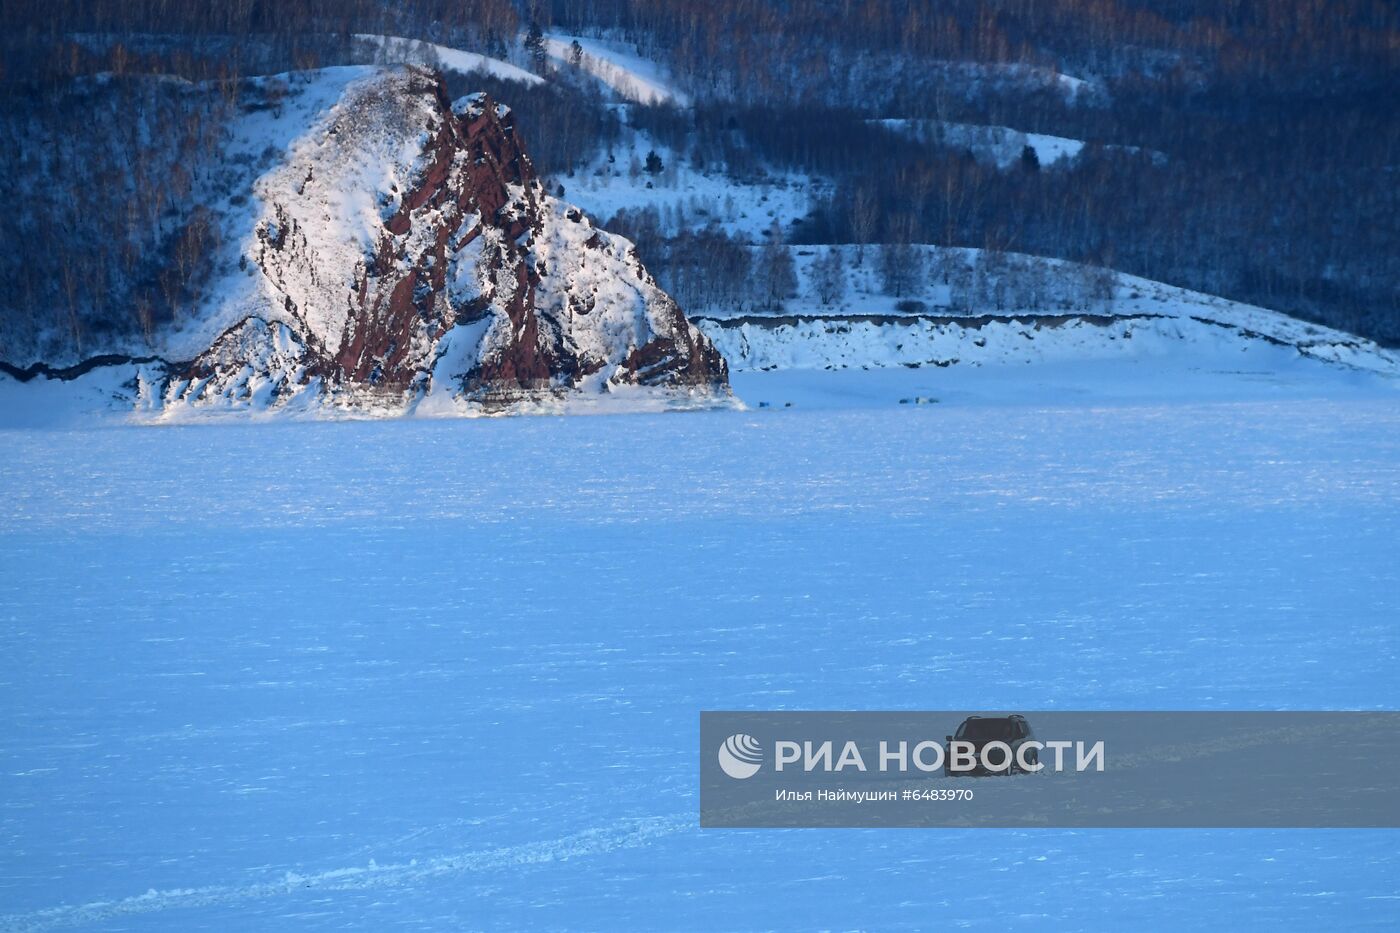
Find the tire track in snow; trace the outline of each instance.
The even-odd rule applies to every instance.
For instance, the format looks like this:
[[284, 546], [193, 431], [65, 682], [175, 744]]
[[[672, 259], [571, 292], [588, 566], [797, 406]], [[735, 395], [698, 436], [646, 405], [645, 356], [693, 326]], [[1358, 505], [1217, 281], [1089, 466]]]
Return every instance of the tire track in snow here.
[[554, 839], [394, 864], [339, 868], [310, 874], [288, 872], [280, 879], [240, 886], [216, 885], [151, 891], [122, 899], [67, 905], [0, 917], [0, 930], [23, 933], [99, 923], [123, 917], [186, 908], [235, 905], [245, 902], [286, 896], [305, 891], [341, 891], [393, 887], [450, 875], [559, 862], [646, 845], [656, 839], [675, 834], [695, 825], [694, 815], [629, 819], [611, 829], [593, 829]]

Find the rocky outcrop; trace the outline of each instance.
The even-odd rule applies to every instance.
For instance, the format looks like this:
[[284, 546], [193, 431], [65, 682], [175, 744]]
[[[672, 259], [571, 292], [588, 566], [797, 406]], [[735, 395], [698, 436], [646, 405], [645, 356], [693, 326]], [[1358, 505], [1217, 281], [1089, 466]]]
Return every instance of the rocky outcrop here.
[[340, 404], [411, 405], [429, 394], [463, 405], [500, 405], [523, 399], [646, 387], [691, 395], [728, 397], [727, 371], [723, 358], [644, 269], [630, 243], [596, 228], [583, 213], [547, 195], [536, 176], [509, 110], [481, 94], [450, 103], [439, 75], [420, 68], [374, 72], [348, 85], [337, 104], [295, 144], [282, 165], [259, 180], [254, 193], [264, 206], [242, 255], [243, 274], [256, 279], [258, 311], [232, 326], [190, 363], [175, 367], [167, 392], [171, 401], [196, 404], [258, 400], [270, 404], [312, 391]]

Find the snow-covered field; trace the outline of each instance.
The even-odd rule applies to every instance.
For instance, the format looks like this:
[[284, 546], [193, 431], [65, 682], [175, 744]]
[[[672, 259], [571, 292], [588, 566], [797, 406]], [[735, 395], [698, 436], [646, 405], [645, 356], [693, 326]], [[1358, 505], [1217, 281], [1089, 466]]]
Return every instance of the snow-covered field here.
[[[1393, 927], [1400, 896], [1400, 859], [1392, 832], [1178, 831], [699, 831], [695, 741], [700, 709], [1066, 708], [1209, 709], [1395, 708], [1400, 702], [1400, 399], [1386, 385], [1321, 367], [1150, 380], [1124, 363], [1076, 364], [991, 381], [989, 368], [739, 374], [739, 394], [774, 408], [670, 415], [4, 431], [0, 444], [0, 929], [105, 929], [970, 928]], [[939, 397], [939, 404], [899, 405], [915, 394]]]

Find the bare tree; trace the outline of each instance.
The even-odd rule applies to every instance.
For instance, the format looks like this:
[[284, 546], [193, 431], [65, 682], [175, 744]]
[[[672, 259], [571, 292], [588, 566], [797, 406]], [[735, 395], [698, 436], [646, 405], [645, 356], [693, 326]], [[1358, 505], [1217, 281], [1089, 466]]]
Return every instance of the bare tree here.
[[1117, 271], [1105, 266], [1094, 266], [1088, 268], [1088, 297], [1093, 307], [1101, 311], [1107, 311], [1111, 309], [1119, 283]]
[[865, 247], [872, 239], [880, 217], [879, 205], [873, 190], [863, 185], [856, 189], [851, 205], [849, 222], [856, 246], [855, 266], [859, 267], [863, 265]]
[[922, 248], [902, 240], [898, 242], [882, 244], [879, 257], [879, 271], [883, 292], [893, 297], [900, 298], [915, 292], [926, 276], [926, 267]]
[[984, 312], [989, 310], [1004, 311], [1007, 303], [1008, 293], [1009, 262], [1006, 253], [996, 247], [986, 247], [979, 251], [972, 271], [972, 293], [975, 308]]
[[791, 254], [785, 242], [781, 225], [775, 221], [769, 231], [767, 241], [761, 249], [758, 273], [763, 283], [764, 302], [771, 311], [781, 309], [785, 301], [797, 288], [796, 270]]
[[812, 291], [824, 307], [839, 303], [846, 297], [847, 285], [845, 264], [840, 246], [831, 246], [813, 261], [810, 274]]

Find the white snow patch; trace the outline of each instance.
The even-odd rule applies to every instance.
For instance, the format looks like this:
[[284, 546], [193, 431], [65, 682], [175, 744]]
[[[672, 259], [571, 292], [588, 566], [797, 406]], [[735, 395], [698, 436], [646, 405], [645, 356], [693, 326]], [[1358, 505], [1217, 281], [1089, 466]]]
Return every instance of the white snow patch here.
[[356, 39], [375, 48], [376, 61], [388, 64], [398, 63], [445, 69], [460, 73], [484, 72], [501, 79], [531, 85], [544, 84], [543, 78], [508, 62], [476, 53], [415, 39], [369, 34], [356, 34]]
[[[890, 130], [924, 143], [939, 142], [946, 145], [968, 149], [977, 157], [1006, 169], [1018, 164], [1027, 145], [1033, 149], [1041, 166], [1048, 167], [1071, 161], [1088, 145], [1084, 140], [1056, 135], [1023, 131], [1008, 126], [971, 124], [920, 119], [891, 118], [873, 121]], [[1102, 146], [1103, 151], [1130, 154], [1146, 153], [1157, 165], [1165, 164], [1169, 157], [1164, 153], [1135, 146], [1109, 144]]]
[[561, 34], [550, 34], [545, 37], [547, 54], [565, 66], [569, 65], [572, 43], [577, 42], [582, 50], [580, 68], [606, 85], [624, 99], [647, 105], [670, 104], [681, 107], [691, 106], [691, 98], [668, 81], [659, 65], [638, 55], [623, 43]]
[[[719, 165], [697, 170], [686, 155], [659, 143], [645, 132], [626, 129], [610, 156], [605, 151], [570, 177], [557, 179], [565, 186], [567, 200], [580, 206], [600, 222], [606, 222], [618, 211], [657, 208], [662, 232], [672, 236], [682, 227], [703, 227], [714, 221], [730, 235], [760, 243], [766, 230], [775, 222], [785, 227], [810, 213], [814, 199], [830, 185], [825, 180], [797, 173], [775, 173], [743, 182], [726, 175]], [[650, 151], [655, 151], [665, 167], [655, 177], [641, 170]]]
[[1028, 146], [1034, 150], [1041, 166], [1048, 167], [1062, 160], [1068, 160], [1078, 155], [1085, 145], [1083, 140], [1047, 134], [1025, 132], [1005, 126], [971, 124], [911, 119], [883, 119], [876, 122], [891, 130], [924, 142], [938, 140], [948, 145], [967, 148], [977, 155], [992, 161], [1000, 168], [1010, 167], [1021, 158], [1024, 148]]

